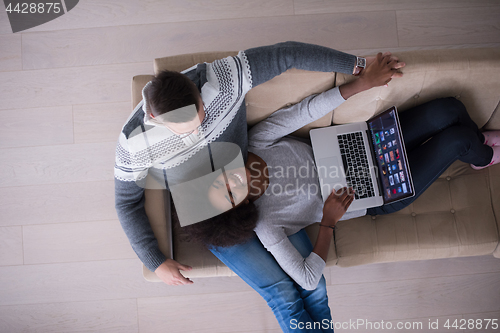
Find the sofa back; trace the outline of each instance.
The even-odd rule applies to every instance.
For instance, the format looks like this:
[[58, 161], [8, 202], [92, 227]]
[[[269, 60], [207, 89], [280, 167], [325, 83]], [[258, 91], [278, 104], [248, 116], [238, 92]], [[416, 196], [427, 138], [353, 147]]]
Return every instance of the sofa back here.
[[[402, 111], [436, 98], [453, 96], [463, 102], [472, 118], [480, 128], [487, 124], [490, 129], [500, 128], [500, 111], [491, 119], [493, 114], [499, 105], [500, 97], [500, 48], [491, 48], [489, 49], [454, 49], [414, 51], [394, 54], [407, 64], [403, 69], [404, 77], [395, 79], [389, 83], [389, 87], [378, 87], [354, 96], [334, 111], [333, 123], [336, 124], [367, 120], [373, 115], [395, 105]], [[336, 80], [336, 86], [353, 80], [352, 76], [338, 73]]]
[[[407, 64], [403, 70], [404, 76], [389, 83], [389, 87], [378, 87], [354, 96], [331, 113], [298, 131], [299, 135], [306, 136], [310, 128], [367, 120], [374, 115], [396, 104], [401, 111], [436, 98], [452, 96], [457, 98], [465, 104], [472, 118], [480, 127], [485, 126], [489, 129], [500, 129], [500, 111], [494, 112], [499, 109], [500, 95], [500, 48], [485, 48], [481, 49], [458, 49], [428, 50], [394, 53]], [[277, 77], [250, 90], [246, 97], [247, 117], [248, 123], [251, 125], [265, 118], [279, 108], [296, 103], [308, 96], [348, 82], [357, 78], [341, 73], [329, 73], [311, 72], [292, 69]], [[210, 62], [228, 56], [235, 56], [238, 52], [207, 52], [174, 56], [155, 59], [154, 66], [155, 73], [165, 69], [181, 71], [201, 62]], [[134, 107], [142, 98], [140, 94], [133, 97]], [[144, 79], [143, 85], [148, 81], [149, 76]]]
[[[247, 112], [247, 120], [250, 126], [266, 118], [275, 111], [285, 106], [297, 103], [306, 97], [312, 94], [321, 92], [334, 87], [335, 79], [335, 72], [329, 72], [327, 73], [303, 71], [301, 70], [292, 69], [265, 83], [250, 90], [245, 99]], [[156, 74], [165, 69], [177, 71], [181, 71], [201, 62], [211, 62], [215, 60], [230, 56], [234, 56], [238, 52], [206, 52], [187, 55], [181, 55], [156, 59], [154, 63], [154, 69]], [[295, 134], [307, 137], [309, 129], [316, 127], [322, 127], [331, 125], [332, 121], [332, 111], [330, 113], [305, 127], [300, 130]]]

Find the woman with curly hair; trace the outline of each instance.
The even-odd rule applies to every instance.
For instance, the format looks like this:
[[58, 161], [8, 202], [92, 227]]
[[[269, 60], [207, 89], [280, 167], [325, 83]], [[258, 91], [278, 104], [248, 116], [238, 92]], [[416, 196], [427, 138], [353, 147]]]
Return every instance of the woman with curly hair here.
[[[443, 171], [457, 159], [470, 164], [475, 170], [500, 162], [500, 147], [487, 138], [493, 137], [492, 133], [481, 133], [469, 116], [462, 103], [453, 98], [438, 99], [401, 113], [400, 118], [413, 177], [416, 196], [392, 204], [355, 211], [346, 212], [353, 200], [352, 192], [345, 188], [333, 191], [324, 204], [320, 194], [318, 177], [313, 166], [313, 158], [311, 146], [299, 140], [287, 136], [303, 126], [321, 117], [339, 105], [349, 97], [349, 86], [341, 86], [317, 95], [310, 96], [295, 106], [277, 111], [249, 131], [249, 154], [245, 167], [226, 171], [215, 179], [207, 191], [211, 205], [222, 213], [206, 221], [194, 224], [185, 228], [192, 237], [205, 243], [215, 255], [265, 298], [285, 332], [301, 330], [329, 332], [333, 329], [323, 273], [334, 228], [338, 221], [366, 215], [387, 214], [404, 208], [422, 194]], [[379, 74], [384, 69], [393, 71], [389, 58], [379, 56], [377, 62], [366, 69], [365, 76], [353, 82], [363, 84], [380, 65]], [[315, 222], [321, 222], [318, 237], [313, 247], [303, 228]], [[383, 75], [378, 75], [366, 88], [384, 84]], [[310, 192], [311, 184], [316, 186], [315, 193]], [[306, 174], [299, 169], [308, 165]], [[254, 228], [257, 237], [250, 231]]]
[[[345, 188], [332, 193], [324, 205], [322, 199], [316, 195], [304, 198], [299, 191], [286, 186], [281, 194], [276, 193], [275, 184], [293, 179], [280, 178], [276, 173], [270, 175], [268, 166], [300, 166], [312, 159], [312, 150], [309, 144], [285, 136], [328, 113], [356, 93], [377, 86], [385, 85], [391, 78], [401, 76], [396, 70], [404, 66], [388, 53], [378, 55], [362, 73], [358, 80], [316, 95], [310, 96], [291, 108], [278, 110], [268, 118], [254, 126], [249, 132], [249, 152], [245, 168], [227, 169], [212, 182], [205, 193], [203, 187], [197, 190], [208, 195], [212, 206], [221, 214], [202, 222], [191, 224], [183, 228], [193, 239], [202, 241], [223, 262], [261, 295], [271, 308], [284, 332], [313, 331], [331, 332], [331, 315], [328, 303], [325, 280], [322, 275], [335, 225], [342, 217], [349, 218], [360, 216], [366, 212], [345, 213], [354, 197]], [[320, 221], [322, 225], [314, 248], [304, 229], [307, 225]], [[311, 171], [299, 179], [299, 186], [319, 182], [310, 164]]]

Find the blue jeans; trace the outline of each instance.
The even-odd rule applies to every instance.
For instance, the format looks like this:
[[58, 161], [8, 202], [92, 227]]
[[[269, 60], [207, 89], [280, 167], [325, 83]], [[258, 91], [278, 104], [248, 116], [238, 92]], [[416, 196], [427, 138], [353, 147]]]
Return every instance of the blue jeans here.
[[416, 194], [413, 197], [390, 204], [367, 209], [367, 215], [377, 215], [388, 214], [403, 209], [417, 199], [451, 164], [457, 160], [477, 166], [485, 166], [490, 163], [493, 157], [493, 149], [484, 144], [484, 136], [470, 117], [464, 105], [454, 98], [437, 99], [400, 113], [399, 116], [407, 154]]
[[[259, 239], [255, 236], [249, 242], [230, 247], [212, 247], [210, 251], [262, 296], [270, 307], [278, 321], [283, 332], [334, 332], [330, 327], [332, 318], [328, 302], [325, 280], [323, 276], [315, 290], [309, 291], [304, 289], [297, 284], [283, 271], [270, 252], [265, 249]], [[289, 237], [290, 241], [305, 259], [312, 251], [313, 247], [304, 229]], [[317, 323], [316, 329], [309, 330], [305, 329], [307, 322], [312, 324]]]

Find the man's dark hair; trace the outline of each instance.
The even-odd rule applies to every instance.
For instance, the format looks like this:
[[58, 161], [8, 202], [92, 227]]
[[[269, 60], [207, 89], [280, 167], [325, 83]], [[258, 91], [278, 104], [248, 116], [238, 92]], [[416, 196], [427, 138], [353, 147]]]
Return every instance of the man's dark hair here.
[[[257, 208], [253, 202], [249, 202], [248, 204], [244, 204], [209, 219], [183, 227], [180, 229], [187, 234], [191, 240], [200, 242], [207, 246], [228, 247], [246, 242], [255, 235], [254, 230], [258, 220], [258, 212]], [[172, 217], [175, 224], [179, 223], [175, 209], [172, 205]]]
[[[195, 104], [198, 111], [202, 106], [200, 99], [200, 94], [195, 84], [186, 76], [178, 72], [165, 70], [161, 72], [153, 78], [149, 87], [144, 92], [148, 107], [154, 115], [161, 115], [180, 108], [190, 105]], [[177, 123], [186, 122], [193, 119], [192, 114], [186, 113], [172, 113], [171, 115], [167, 114], [164, 117], [165, 121]]]

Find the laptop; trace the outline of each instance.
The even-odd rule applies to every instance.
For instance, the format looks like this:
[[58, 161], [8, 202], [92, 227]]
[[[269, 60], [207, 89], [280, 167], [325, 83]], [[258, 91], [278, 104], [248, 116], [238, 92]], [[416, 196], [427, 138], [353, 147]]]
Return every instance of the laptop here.
[[414, 196], [415, 193], [396, 107], [394, 106], [365, 122], [333, 126], [310, 130], [310, 136], [316, 165], [318, 173], [323, 201], [328, 197], [332, 190], [344, 187], [352, 187], [355, 191], [355, 197], [347, 212], [359, 210], [391, 203]]

